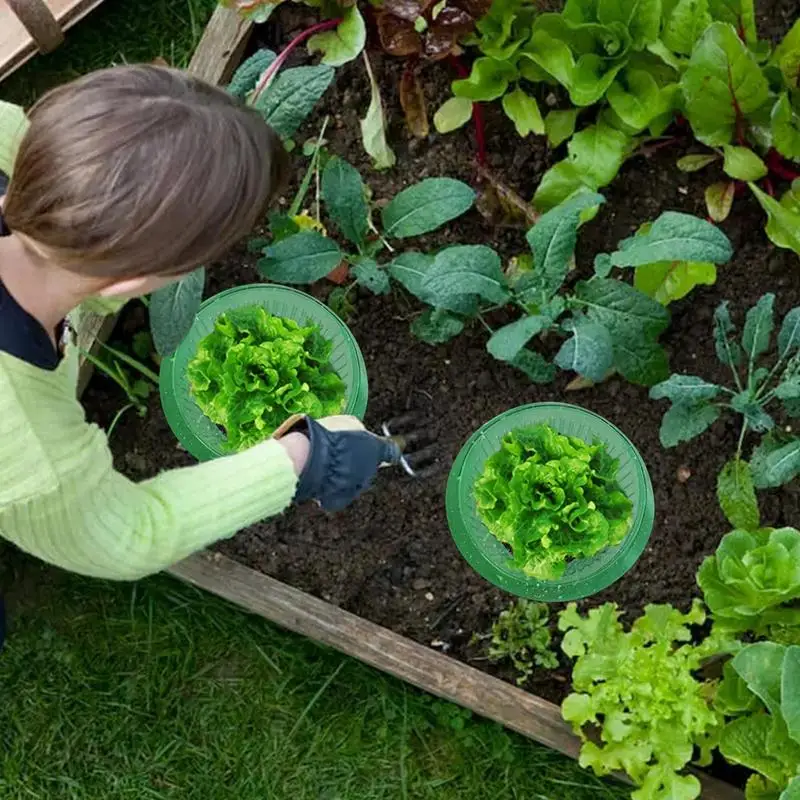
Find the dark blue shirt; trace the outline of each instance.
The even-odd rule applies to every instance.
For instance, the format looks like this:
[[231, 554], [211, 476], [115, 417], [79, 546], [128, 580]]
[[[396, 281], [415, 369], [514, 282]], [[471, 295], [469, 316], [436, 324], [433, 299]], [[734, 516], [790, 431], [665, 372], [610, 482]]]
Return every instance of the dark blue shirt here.
[[[39, 321], [23, 309], [0, 281], [0, 350], [38, 367], [48, 370], [54, 370], [59, 364], [60, 356], [48, 334]], [[0, 195], [4, 194], [8, 185], [8, 178], [0, 171]], [[0, 214], [0, 236], [6, 236], [10, 233]]]

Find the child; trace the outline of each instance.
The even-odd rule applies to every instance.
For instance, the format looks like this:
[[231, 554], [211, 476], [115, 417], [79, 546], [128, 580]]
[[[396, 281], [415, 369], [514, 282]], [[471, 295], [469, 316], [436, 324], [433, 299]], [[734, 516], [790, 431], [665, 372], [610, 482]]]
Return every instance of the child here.
[[367, 432], [352, 418], [335, 418], [335, 431], [307, 418], [288, 422], [287, 432], [239, 454], [168, 472], [137, 485], [114, 470], [105, 434], [87, 421], [76, 397], [77, 355], [69, 314], [88, 298], [130, 298], [147, 294], [221, 255], [251, 230], [280, 189], [287, 162], [279, 139], [257, 114], [222, 91], [180, 71], [151, 66], [125, 66], [93, 73], [45, 95], [29, 112], [29, 127], [19, 146], [2, 203], [0, 234], [0, 535], [43, 560], [81, 574], [113, 579], [134, 579], [155, 572], [296, 502], [314, 499], [329, 510], [344, 507], [370, 485], [379, 464], [400, 457], [394, 445]]

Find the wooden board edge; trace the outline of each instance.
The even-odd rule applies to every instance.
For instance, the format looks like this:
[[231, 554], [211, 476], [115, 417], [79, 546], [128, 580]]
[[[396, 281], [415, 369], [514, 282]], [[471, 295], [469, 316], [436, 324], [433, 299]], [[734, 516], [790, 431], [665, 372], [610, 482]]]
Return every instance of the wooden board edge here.
[[[446, 700], [451, 701], [572, 758], [578, 758], [580, 741], [562, 718], [558, 706], [443, 654], [243, 565], [219, 553], [200, 552], [173, 566], [167, 573], [221, 597], [282, 627], [322, 643]], [[696, 772], [702, 784], [702, 797], [711, 800], [741, 800], [745, 796], [738, 788], [700, 772]]]
[[[239, 62], [253, 28], [253, 23], [240, 17], [235, 10], [218, 6], [213, 13], [195, 50], [187, 70], [208, 83], [219, 84], [227, 82]], [[90, 313], [82, 315], [78, 337], [79, 346], [94, 355], [111, 334], [118, 318], [118, 314], [106, 316]], [[81, 357], [79, 366], [78, 393], [79, 398], [87, 386], [94, 370], [93, 362]]]

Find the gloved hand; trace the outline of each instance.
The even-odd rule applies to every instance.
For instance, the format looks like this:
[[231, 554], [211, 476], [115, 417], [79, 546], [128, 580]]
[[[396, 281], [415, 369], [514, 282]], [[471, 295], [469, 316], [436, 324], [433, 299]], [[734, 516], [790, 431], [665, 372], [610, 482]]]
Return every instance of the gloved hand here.
[[299, 477], [295, 501], [317, 500], [324, 509], [334, 511], [347, 506], [371, 485], [379, 466], [384, 463], [395, 463], [400, 460], [401, 452], [398, 446], [389, 440], [377, 436], [365, 430], [359, 421], [352, 417], [340, 416], [316, 421], [308, 417], [290, 420], [276, 431], [276, 439], [287, 433], [301, 432], [310, 440], [310, 452], [304, 468]]

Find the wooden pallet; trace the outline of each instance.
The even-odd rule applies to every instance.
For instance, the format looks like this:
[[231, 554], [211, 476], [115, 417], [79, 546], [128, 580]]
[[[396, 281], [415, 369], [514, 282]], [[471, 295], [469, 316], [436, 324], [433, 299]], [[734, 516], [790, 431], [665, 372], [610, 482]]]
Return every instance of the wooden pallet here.
[[[175, 565], [168, 572], [175, 577], [223, 598], [282, 627], [334, 648], [430, 693], [458, 704], [570, 757], [577, 758], [581, 743], [562, 718], [558, 706], [443, 654], [243, 565], [218, 553], [201, 552]], [[198, 72], [208, 79], [223, 80], [236, 66], [250, 30], [249, 26], [218, 9], [208, 27], [192, 63]], [[698, 771], [704, 800], [743, 800], [743, 791]]]

